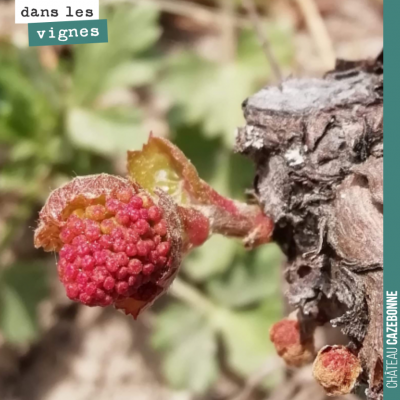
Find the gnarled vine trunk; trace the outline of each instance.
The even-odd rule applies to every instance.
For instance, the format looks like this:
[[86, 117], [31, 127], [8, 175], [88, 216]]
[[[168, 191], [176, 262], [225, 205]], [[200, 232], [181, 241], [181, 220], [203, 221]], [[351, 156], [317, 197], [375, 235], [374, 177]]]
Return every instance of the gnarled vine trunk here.
[[364, 370], [360, 380], [368, 384], [367, 395], [370, 400], [383, 398], [382, 337], [383, 311], [383, 122], [383, 55], [374, 60], [356, 62], [338, 61], [336, 69], [321, 79], [288, 79], [278, 87], [266, 87], [242, 103], [247, 124], [237, 132], [236, 151], [247, 155], [256, 163], [257, 173], [254, 184], [256, 194], [266, 213], [272, 217], [276, 225], [274, 238], [281, 246], [288, 258], [285, 276], [289, 286], [287, 296], [290, 303], [300, 310], [304, 323], [330, 324], [340, 327], [358, 353]]

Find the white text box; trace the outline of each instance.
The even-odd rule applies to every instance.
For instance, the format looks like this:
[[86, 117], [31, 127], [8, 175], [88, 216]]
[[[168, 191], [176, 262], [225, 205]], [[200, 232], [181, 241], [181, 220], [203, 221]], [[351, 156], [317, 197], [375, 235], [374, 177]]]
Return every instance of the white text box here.
[[59, 1], [51, 0], [15, 0], [15, 23], [18, 24], [37, 23], [41, 22], [72, 21], [95, 19], [99, 19], [99, 0], [75, 0]]

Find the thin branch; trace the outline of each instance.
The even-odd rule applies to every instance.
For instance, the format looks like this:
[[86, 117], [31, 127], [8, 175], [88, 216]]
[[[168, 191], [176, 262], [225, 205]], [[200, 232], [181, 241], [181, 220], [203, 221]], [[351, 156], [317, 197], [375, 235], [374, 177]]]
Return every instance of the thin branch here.
[[263, 49], [270, 64], [275, 78], [278, 82], [282, 82], [282, 74], [278, 63], [272, 51], [270, 43], [262, 25], [262, 22], [259, 16], [255, 5], [254, 0], [243, 0], [243, 4], [246, 9], [248, 13]]
[[[284, 384], [276, 386], [268, 396], [263, 400], [292, 400], [296, 392], [298, 392], [301, 387], [305, 385], [309, 385], [318, 386], [316, 382], [312, 377], [311, 366], [309, 365], [293, 371], [293, 375], [289, 377], [285, 380]], [[312, 400], [323, 400], [317, 397], [318, 398], [312, 398]], [[324, 393], [324, 398], [326, 397]]]
[[221, 35], [223, 47], [222, 52], [224, 55], [224, 61], [228, 63], [232, 62], [235, 58], [236, 54], [236, 47], [235, 26], [234, 22], [235, 10], [235, 3], [231, 0], [220, 0], [221, 24]]
[[335, 62], [335, 53], [332, 41], [316, 4], [314, 0], [295, 0], [303, 15], [310, 33], [316, 46], [324, 65], [324, 69], [328, 70], [334, 68]]
[[282, 359], [276, 356], [273, 356], [268, 358], [264, 364], [253, 374], [249, 377], [244, 386], [238, 394], [234, 396], [231, 400], [245, 400], [249, 399], [254, 391], [264, 380], [267, 377], [278, 369], [283, 367]]
[[213, 303], [206, 298], [203, 294], [196, 289], [179, 278], [176, 278], [170, 288], [168, 293], [189, 305], [193, 308], [197, 310], [206, 315], [210, 315], [216, 308]]

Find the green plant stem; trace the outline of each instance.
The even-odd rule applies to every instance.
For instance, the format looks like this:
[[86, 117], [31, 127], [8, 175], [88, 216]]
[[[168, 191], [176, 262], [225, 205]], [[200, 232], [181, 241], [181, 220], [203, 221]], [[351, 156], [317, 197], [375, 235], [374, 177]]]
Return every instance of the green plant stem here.
[[184, 302], [193, 308], [206, 315], [210, 315], [216, 310], [216, 306], [210, 301], [199, 291], [189, 284], [185, 282], [179, 278], [176, 278], [168, 292], [178, 299]]

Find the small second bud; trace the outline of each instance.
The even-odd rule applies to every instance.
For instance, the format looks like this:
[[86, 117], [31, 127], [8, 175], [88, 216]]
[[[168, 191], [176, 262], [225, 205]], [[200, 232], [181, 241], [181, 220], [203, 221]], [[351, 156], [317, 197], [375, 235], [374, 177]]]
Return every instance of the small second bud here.
[[300, 367], [312, 361], [314, 357], [314, 341], [312, 335], [302, 335], [300, 324], [298, 320], [286, 318], [273, 325], [270, 331], [270, 339], [274, 344], [278, 355], [283, 358], [287, 365], [293, 367]]

